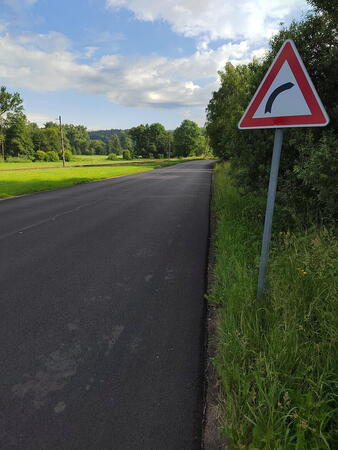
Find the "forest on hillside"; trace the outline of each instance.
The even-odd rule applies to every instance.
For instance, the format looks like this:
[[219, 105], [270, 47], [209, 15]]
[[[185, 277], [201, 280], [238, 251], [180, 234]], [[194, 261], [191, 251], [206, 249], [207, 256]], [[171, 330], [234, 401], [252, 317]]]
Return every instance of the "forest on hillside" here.
[[167, 131], [163, 125], [158, 123], [139, 125], [126, 130], [115, 129], [94, 131], [88, 131], [84, 125], [65, 124], [61, 125], [55, 122], [46, 122], [43, 127], [28, 121], [23, 109], [23, 101], [18, 92], [13, 93], [3, 85], [0, 90], [0, 145], [2, 158], [5, 162], [10, 157], [16, 157], [33, 160], [44, 160], [55, 161], [62, 158], [62, 152], [64, 147], [66, 160], [70, 160], [72, 154], [81, 155], [106, 155], [119, 156], [126, 150], [131, 157], [160, 158], [171, 156], [181, 157], [207, 155], [210, 151], [204, 129], [199, 127], [196, 123], [190, 120], [185, 120], [173, 131]]

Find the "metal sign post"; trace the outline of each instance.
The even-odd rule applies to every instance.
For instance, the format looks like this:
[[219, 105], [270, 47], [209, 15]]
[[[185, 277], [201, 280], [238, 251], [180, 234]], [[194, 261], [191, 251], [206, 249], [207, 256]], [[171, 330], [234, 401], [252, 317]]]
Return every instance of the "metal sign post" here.
[[262, 244], [258, 280], [257, 297], [262, 297], [265, 291], [265, 280], [271, 234], [272, 224], [276, 193], [281, 152], [283, 137], [283, 129], [276, 129], [275, 133], [272, 159], [269, 183], [265, 219]]

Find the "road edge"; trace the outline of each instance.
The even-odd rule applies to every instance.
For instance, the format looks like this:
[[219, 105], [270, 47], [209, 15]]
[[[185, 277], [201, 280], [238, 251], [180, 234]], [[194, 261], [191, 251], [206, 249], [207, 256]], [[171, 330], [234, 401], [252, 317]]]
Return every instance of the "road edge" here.
[[219, 317], [218, 316], [218, 307], [210, 303], [207, 296], [211, 294], [213, 283], [213, 269], [215, 262], [215, 242], [216, 220], [213, 207], [214, 189], [214, 165], [213, 169], [211, 183], [211, 191], [209, 219], [209, 248], [207, 260], [206, 316], [205, 329], [205, 354], [204, 377], [204, 395], [203, 418], [202, 441], [201, 450], [227, 450], [228, 447], [221, 432], [220, 390], [220, 386], [217, 374], [213, 363], [213, 359], [216, 355], [217, 343], [217, 333]]

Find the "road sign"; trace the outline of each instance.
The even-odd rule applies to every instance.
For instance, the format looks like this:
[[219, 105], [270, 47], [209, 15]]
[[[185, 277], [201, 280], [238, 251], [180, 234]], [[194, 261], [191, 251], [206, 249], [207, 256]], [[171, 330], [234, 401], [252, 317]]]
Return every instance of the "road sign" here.
[[303, 127], [326, 126], [330, 120], [315, 89], [293, 41], [288, 39], [284, 43], [267, 72], [240, 121], [238, 125], [240, 129]]
[[329, 118], [314, 87], [293, 41], [288, 39], [282, 46], [257, 90], [238, 125], [239, 129], [275, 128], [275, 135], [271, 167], [261, 252], [258, 280], [257, 297], [261, 297], [265, 291], [265, 281], [275, 200], [281, 151], [283, 139], [283, 128], [300, 127], [327, 126]]

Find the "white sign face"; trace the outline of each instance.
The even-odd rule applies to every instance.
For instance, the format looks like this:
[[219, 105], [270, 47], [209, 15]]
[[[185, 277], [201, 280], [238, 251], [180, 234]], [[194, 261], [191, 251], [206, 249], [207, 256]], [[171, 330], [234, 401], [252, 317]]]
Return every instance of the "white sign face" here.
[[[308, 106], [296, 80], [287, 61], [285, 61], [273, 82], [261, 102], [253, 117], [254, 118], [265, 118], [268, 114], [276, 116], [312, 115]], [[271, 106], [271, 112], [266, 110]], [[284, 87], [284, 91], [280, 89]]]

